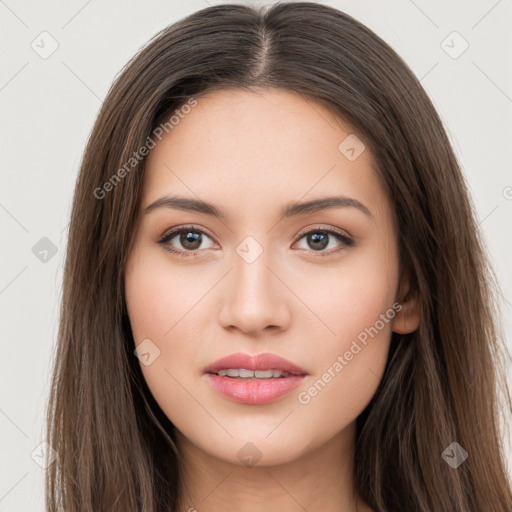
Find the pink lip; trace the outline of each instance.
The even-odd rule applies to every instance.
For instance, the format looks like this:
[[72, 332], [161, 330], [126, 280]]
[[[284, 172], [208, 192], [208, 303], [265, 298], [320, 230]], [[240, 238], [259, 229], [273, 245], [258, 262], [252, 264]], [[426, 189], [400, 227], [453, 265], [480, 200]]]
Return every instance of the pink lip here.
[[[216, 390], [225, 396], [239, 403], [258, 405], [266, 404], [274, 401], [288, 393], [297, 387], [308, 373], [301, 368], [287, 360], [271, 353], [265, 353], [254, 356], [241, 353], [236, 353], [220, 359], [204, 369], [209, 381]], [[255, 370], [278, 370], [289, 373], [289, 376], [266, 380], [246, 379], [240, 379], [216, 375], [217, 370], [229, 368]]]
[[308, 374], [305, 370], [285, 359], [273, 353], [264, 353], [256, 355], [250, 355], [242, 353], [235, 353], [220, 359], [216, 361], [212, 364], [205, 368], [204, 373], [216, 373], [221, 369], [233, 369], [264, 370], [273, 369], [282, 371], [296, 375], [304, 375]]

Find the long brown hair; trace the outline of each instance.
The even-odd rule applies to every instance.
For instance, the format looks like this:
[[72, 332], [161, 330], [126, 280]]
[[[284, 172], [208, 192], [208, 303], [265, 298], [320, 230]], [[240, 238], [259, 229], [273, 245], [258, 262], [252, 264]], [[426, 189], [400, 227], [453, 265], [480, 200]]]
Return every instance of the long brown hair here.
[[[47, 510], [73, 512], [175, 510], [181, 473], [173, 426], [152, 397], [133, 352], [134, 344], [124, 299], [124, 265], [132, 243], [146, 165], [139, 152], [163, 120], [192, 99], [215, 89], [274, 87], [295, 91], [324, 105], [360, 132], [377, 163], [377, 172], [392, 201], [398, 225], [401, 273], [410, 277], [410, 292], [420, 298], [421, 326], [408, 336], [393, 333], [386, 370], [374, 398], [357, 420], [355, 475], [358, 494], [376, 511], [511, 512], [512, 498], [499, 431], [500, 389], [506, 390], [501, 371], [496, 282], [483, 250], [466, 185], [439, 116], [420, 83], [401, 58], [377, 35], [347, 14], [318, 3], [277, 3], [268, 9], [234, 5], [220, 5], [203, 9], [161, 31], [129, 62], [108, 93], [88, 141], [75, 189], [66, 260], [58, 341], [48, 413], [48, 441], [59, 457], [47, 470]], [[452, 458], [457, 442], [469, 455], [455, 470], [442, 455], [446, 449]]]

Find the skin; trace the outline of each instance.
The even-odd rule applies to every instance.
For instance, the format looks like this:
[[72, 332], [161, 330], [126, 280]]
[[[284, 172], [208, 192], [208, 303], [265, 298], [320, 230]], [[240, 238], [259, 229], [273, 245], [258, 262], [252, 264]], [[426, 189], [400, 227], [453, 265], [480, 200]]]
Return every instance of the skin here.
[[[354, 494], [353, 479], [355, 420], [373, 397], [384, 371], [392, 330], [404, 333], [417, 329], [420, 311], [415, 301], [401, 302], [402, 308], [307, 405], [299, 402], [298, 394], [310, 388], [348, 349], [360, 333], [374, 324], [406, 291], [407, 283], [399, 283], [399, 258], [393, 207], [379, 181], [368, 147], [352, 162], [337, 147], [353, 130], [319, 104], [286, 90], [255, 89], [251, 91], [216, 91], [198, 99], [198, 103], [148, 154], [139, 221], [125, 271], [126, 299], [135, 345], [149, 338], [161, 353], [150, 365], [140, 365], [154, 398], [176, 428], [185, 477], [179, 510], [218, 511], [229, 509], [243, 512], [320, 510], [354, 512], [371, 510]], [[207, 365], [232, 352], [273, 352], [297, 364], [309, 373], [299, 388], [267, 405], [239, 404], [214, 391], [202, 369]], [[371, 216], [353, 207], [339, 207], [279, 220], [279, 210], [290, 202], [310, 200], [340, 194], [357, 200], [369, 209]], [[208, 201], [226, 214], [225, 220], [201, 213], [160, 207], [145, 215], [145, 207], [168, 193]], [[172, 228], [191, 225], [205, 233], [195, 255], [176, 235], [168, 244], [187, 255], [170, 254], [157, 240]], [[329, 234], [329, 245], [321, 250], [302, 236], [307, 230], [332, 228], [349, 235], [355, 245], [347, 246]], [[254, 238], [264, 250], [256, 260], [248, 264], [235, 250], [248, 235]], [[250, 441], [262, 455], [254, 466], [245, 465], [236, 454]]]

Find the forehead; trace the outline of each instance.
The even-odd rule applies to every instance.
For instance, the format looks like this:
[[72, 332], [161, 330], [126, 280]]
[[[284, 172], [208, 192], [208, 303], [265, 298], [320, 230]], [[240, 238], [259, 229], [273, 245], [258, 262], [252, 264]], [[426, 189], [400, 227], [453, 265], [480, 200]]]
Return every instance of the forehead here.
[[169, 193], [199, 198], [221, 204], [226, 214], [254, 214], [257, 207], [278, 208], [289, 201], [336, 195], [355, 197], [375, 210], [385, 205], [386, 197], [374, 170], [372, 156], [359, 135], [326, 107], [294, 92], [281, 89], [255, 89], [254, 91], [226, 90], [211, 92], [197, 99], [197, 104], [174, 118], [173, 126], [148, 154], [143, 197], [143, 207], [164, 194]]

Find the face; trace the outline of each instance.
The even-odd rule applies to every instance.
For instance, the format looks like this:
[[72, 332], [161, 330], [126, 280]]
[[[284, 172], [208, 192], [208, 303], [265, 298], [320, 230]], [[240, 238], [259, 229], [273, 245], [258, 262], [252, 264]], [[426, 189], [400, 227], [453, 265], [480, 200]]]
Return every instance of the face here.
[[[400, 328], [401, 314], [397, 298], [399, 262], [392, 207], [372, 167], [373, 159], [349, 126], [336, 119], [320, 105], [289, 91], [260, 89], [254, 91], [216, 91], [198, 99], [148, 155], [139, 222], [125, 271], [127, 308], [143, 375], [159, 406], [176, 427], [181, 438], [208, 456], [243, 465], [245, 454], [259, 459], [262, 465], [295, 460], [341, 435], [351, 426], [373, 396], [384, 371], [392, 329]], [[258, 374], [212, 375], [205, 370], [222, 357], [240, 353], [250, 357], [246, 360], [219, 363], [215, 369], [258, 369]], [[274, 354], [294, 364], [300, 371], [271, 379], [261, 371], [288, 368], [285, 362], [262, 358], [259, 363], [250, 356]], [[337, 197], [329, 204], [314, 203], [308, 208], [298, 208], [302, 203]], [[171, 196], [188, 200], [180, 203], [168, 200]], [[209, 208], [197, 206], [196, 201], [208, 202]]]

